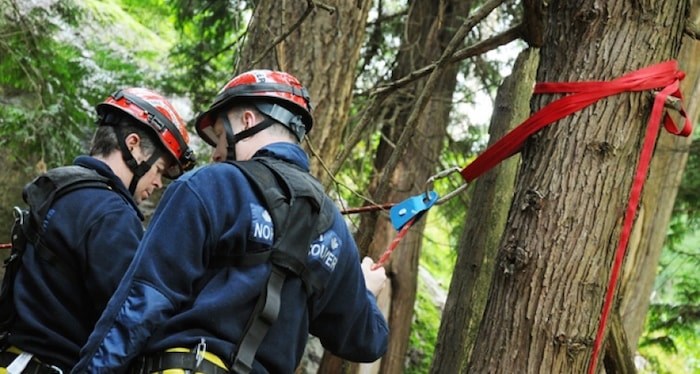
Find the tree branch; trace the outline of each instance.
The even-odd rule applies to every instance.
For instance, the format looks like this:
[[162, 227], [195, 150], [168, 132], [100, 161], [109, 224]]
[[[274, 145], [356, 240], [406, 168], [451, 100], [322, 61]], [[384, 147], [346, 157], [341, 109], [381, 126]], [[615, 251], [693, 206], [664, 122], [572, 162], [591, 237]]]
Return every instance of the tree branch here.
[[385, 166], [376, 189], [377, 192], [374, 197], [376, 201], [383, 201], [388, 193], [388, 184], [391, 173], [396, 167], [401, 157], [403, 156], [408, 145], [411, 134], [414, 134], [419, 121], [420, 116], [429, 102], [433, 91], [438, 81], [440, 70], [446, 65], [450, 64], [453, 56], [458, 47], [477, 23], [484, 19], [493, 9], [502, 4], [504, 0], [490, 0], [485, 3], [470, 16], [463, 23], [450, 41], [429, 77], [418, 98], [397, 142], [396, 147]]
[[240, 42], [242, 38], [247, 34], [243, 33], [242, 34], [235, 38], [235, 40], [225, 46], [214, 53], [210, 55], [205, 59], [204, 59], [202, 63], [205, 64], [209, 63], [211, 60], [227, 50]]
[[[502, 33], [464, 48], [457, 51], [449, 58], [448, 63], [454, 63], [472, 57], [479, 55], [507, 44], [519, 38], [522, 32], [522, 24], [518, 24]], [[374, 90], [373, 94], [382, 93], [395, 90], [403, 87], [414, 81], [427, 75], [437, 68], [438, 63], [436, 62], [416, 70], [403, 77], [379, 87]]]
[[[412, 82], [429, 74], [435, 70], [443, 59], [447, 60], [444, 64], [457, 62], [486, 52], [511, 42], [520, 37], [522, 30], [522, 25], [518, 25], [498, 35], [459, 50], [452, 54], [446, 49], [440, 61], [421, 68], [395, 81], [381, 86], [369, 93], [372, 98], [368, 106], [364, 108], [356, 126], [346, 140], [344, 148], [338, 153], [329, 170], [331, 177], [339, 171], [341, 166], [350, 154], [371, 122], [369, 119], [376, 117], [381, 105], [392, 92], [407, 85]], [[483, 6], [463, 23], [464, 35], [457, 42], [461, 43], [463, 39], [474, 26], [484, 18], [497, 6], [501, 4], [503, 0], [491, 1]], [[453, 44], [451, 40], [449, 47]]]

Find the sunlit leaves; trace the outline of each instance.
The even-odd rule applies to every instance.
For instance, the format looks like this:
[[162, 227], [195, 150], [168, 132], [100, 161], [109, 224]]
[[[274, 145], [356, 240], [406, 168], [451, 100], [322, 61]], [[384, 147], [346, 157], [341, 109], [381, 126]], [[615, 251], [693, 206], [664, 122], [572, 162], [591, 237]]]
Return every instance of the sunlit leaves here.
[[170, 57], [175, 69], [168, 79], [169, 88], [176, 92], [187, 92], [193, 103], [196, 112], [209, 105], [212, 99], [212, 94], [218, 91], [224, 83], [230, 79], [235, 68], [235, 60], [238, 48], [241, 46], [251, 12], [252, 3], [245, 1], [170, 0], [169, 3], [176, 15], [175, 26], [179, 36], [178, 42], [173, 49]]

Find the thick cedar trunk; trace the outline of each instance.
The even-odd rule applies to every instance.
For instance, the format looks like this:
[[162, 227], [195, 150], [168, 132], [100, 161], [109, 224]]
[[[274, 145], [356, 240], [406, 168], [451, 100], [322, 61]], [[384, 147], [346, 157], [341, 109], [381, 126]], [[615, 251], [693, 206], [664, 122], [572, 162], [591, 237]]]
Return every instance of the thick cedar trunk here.
[[[634, 352], [644, 328], [644, 324], [649, 305], [650, 297], [656, 276], [658, 263], [666, 236], [677, 192], [687, 160], [688, 152], [692, 137], [683, 138], [662, 133], [659, 139], [641, 201], [645, 214], [639, 217], [635, 228], [640, 230], [638, 246], [630, 246], [622, 279], [620, 292], [622, 296], [620, 312], [629, 344], [629, 349]], [[682, 84], [682, 92], [686, 98], [695, 98], [700, 90], [700, 66], [696, 63], [700, 57], [700, 42], [687, 36], [683, 40], [679, 61], [682, 70], [687, 74]], [[687, 111], [691, 118], [691, 123], [697, 123], [700, 113], [700, 101], [686, 99]]]
[[[557, 122], [531, 139], [523, 149], [522, 164], [516, 185], [516, 191], [501, 245], [486, 310], [467, 372], [570, 373], [584, 372], [588, 365], [628, 195], [651, 105], [649, 93], [627, 93], [607, 98]], [[652, 2], [648, 1], [581, 1], [551, 0], [545, 19], [545, 35], [537, 81], [561, 82], [589, 80], [609, 80], [643, 67], [676, 57], [679, 51], [687, 1]], [[533, 99], [533, 107], [539, 108], [555, 99], [550, 94]]]
[[[466, 363], [486, 301], [488, 286], [490, 282], [496, 252], [506, 220], [512, 196], [519, 157], [512, 157], [478, 179], [475, 183], [467, 220], [457, 249], [458, 253], [439, 332], [431, 372], [436, 373], [458, 373]], [[538, 63], [539, 51], [535, 49], [527, 49], [521, 53], [513, 67], [513, 73], [505, 79], [498, 91], [494, 112], [489, 130], [489, 145], [494, 143], [507, 132], [529, 116], [530, 110], [529, 104]]]
[[[314, 127], [309, 136], [310, 142], [320, 158], [328, 162], [334, 159], [341, 141], [341, 137], [347, 124], [356, 72], [354, 68], [358, 64], [360, 49], [364, 40], [366, 19], [372, 0], [327, 0], [322, 3], [333, 10], [317, 7], [298, 26], [294, 27], [306, 12], [308, 1], [262, 0], [257, 4], [248, 33], [249, 37], [240, 55], [239, 72], [255, 68], [271, 68], [286, 71], [296, 76], [309, 91], [313, 104]], [[318, 157], [311, 157], [311, 172], [325, 182], [328, 176], [322, 171]], [[277, 39], [293, 29], [294, 31], [268, 54], [263, 54]]]

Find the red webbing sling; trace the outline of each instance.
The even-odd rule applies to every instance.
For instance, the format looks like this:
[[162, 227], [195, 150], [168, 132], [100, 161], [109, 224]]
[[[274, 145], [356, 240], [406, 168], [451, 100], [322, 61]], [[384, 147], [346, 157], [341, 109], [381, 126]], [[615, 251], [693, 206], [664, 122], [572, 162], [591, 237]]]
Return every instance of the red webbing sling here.
[[[655, 98], [634, 178], [629, 195], [621, 233], [610, 275], [588, 372], [594, 373], [608, 317], [633, 224], [642, 190], [647, 174], [655, 145], [666, 99], [670, 96], [682, 100], [680, 89], [680, 82], [684, 77], [684, 73], [678, 70], [677, 62], [672, 60], [644, 68], [610, 81], [589, 81], [565, 83], [538, 83], [535, 87], [534, 94], [553, 93], [569, 93], [569, 95], [548, 104], [487, 149], [471, 163], [460, 171], [467, 183], [472, 181], [505, 159], [518, 152], [528, 137], [556, 121], [582, 109], [606, 97], [626, 92], [646, 91], [656, 89], [661, 89]], [[666, 130], [675, 135], [688, 136], [691, 131], [691, 124], [682, 106], [679, 111], [684, 120], [683, 127], [679, 130], [667, 112], [663, 119]]]

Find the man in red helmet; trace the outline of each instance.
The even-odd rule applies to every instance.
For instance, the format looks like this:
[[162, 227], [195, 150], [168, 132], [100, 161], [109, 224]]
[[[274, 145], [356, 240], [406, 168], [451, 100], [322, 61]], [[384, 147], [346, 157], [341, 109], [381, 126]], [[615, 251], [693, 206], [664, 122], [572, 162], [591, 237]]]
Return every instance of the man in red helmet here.
[[11, 312], [0, 358], [0, 366], [11, 373], [52, 373], [70, 370], [78, 360], [80, 351], [132, 259], [143, 233], [143, 216], [137, 206], [163, 185], [162, 177], [175, 178], [193, 166], [194, 158], [188, 144], [189, 137], [184, 122], [173, 107], [163, 96], [145, 88], [126, 88], [113, 94], [97, 106], [98, 126], [93, 138], [89, 156], [77, 156], [73, 165], [52, 169], [25, 186], [23, 197], [30, 207], [27, 220], [31, 220], [24, 233], [27, 239], [23, 254], [12, 259], [10, 267], [17, 269], [3, 281], [3, 287], [12, 290], [3, 296], [2, 306]]
[[309, 333], [318, 337], [323, 346], [338, 356], [355, 362], [370, 362], [382, 357], [388, 346], [388, 327], [374, 300], [386, 279], [384, 269], [369, 270], [373, 263], [369, 257], [360, 262], [357, 247], [339, 211], [308, 171], [308, 157], [298, 143], [313, 126], [308, 94], [296, 78], [286, 73], [267, 70], [254, 70], [239, 75], [226, 84], [207, 111], [197, 117], [196, 127], [201, 137], [215, 148], [212, 164], [186, 174], [168, 187], [130, 268], [81, 353], [81, 359], [74, 372], [175, 373], [293, 373], [304, 352]]

